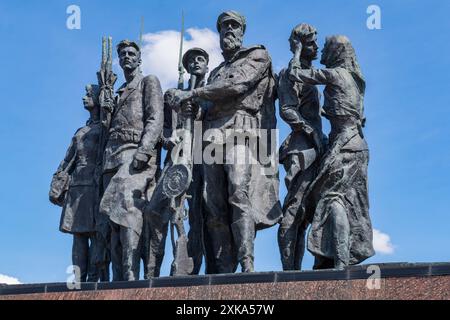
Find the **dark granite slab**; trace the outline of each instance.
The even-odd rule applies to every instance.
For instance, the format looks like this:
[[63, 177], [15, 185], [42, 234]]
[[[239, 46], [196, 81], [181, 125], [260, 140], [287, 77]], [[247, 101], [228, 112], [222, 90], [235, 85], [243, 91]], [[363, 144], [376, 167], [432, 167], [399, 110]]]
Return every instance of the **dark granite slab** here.
[[[302, 291], [302, 297], [318, 299], [325, 298], [331, 298], [329, 290], [322, 290], [323, 285], [329, 289], [332, 283], [335, 294], [349, 298], [358, 297], [362, 285], [366, 283], [371, 273], [367, 271], [368, 265], [349, 266], [346, 270], [331, 270], [251, 273], [245, 274], [241, 273], [231, 274], [172, 277], [164, 277], [147, 280], [127, 282], [95, 283], [81, 283], [81, 289], [70, 290], [65, 283], [30, 284], [16, 285], [0, 285], [0, 296], [61, 293], [67, 292], [71, 293], [96, 291], [135, 290], [149, 288], [153, 289], [151, 296], [157, 298], [172, 297], [201, 299], [218, 298], [228, 296], [239, 298], [258, 296], [277, 297], [285, 299], [293, 299], [297, 297], [295, 292]], [[390, 284], [402, 278], [419, 279], [428, 285], [435, 283], [440, 276], [450, 276], [450, 263], [388, 263], [384, 264], [372, 264], [379, 266], [381, 279], [385, 290], [389, 290]], [[348, 287], [349, 283], [360, 284], [352, 288]], [[380, 295], [380, 291], [374, 291], [373, 296], [376, 297]], [[172, 292], [171, 288], [184, 288]], [[429, 278], [435, 282], [424, 281]], [[221, 287], [226, 291], [217, 291]], [[121, 298], [132, 298], [132, 295]], [[304, 296], [305, 291], [310, 293]], [[350, 282], [350, 280], [362, 280]], [[145, 298], [151, 298], [147, 294]], [[351, 289], [351, 293], [346, 294]]]

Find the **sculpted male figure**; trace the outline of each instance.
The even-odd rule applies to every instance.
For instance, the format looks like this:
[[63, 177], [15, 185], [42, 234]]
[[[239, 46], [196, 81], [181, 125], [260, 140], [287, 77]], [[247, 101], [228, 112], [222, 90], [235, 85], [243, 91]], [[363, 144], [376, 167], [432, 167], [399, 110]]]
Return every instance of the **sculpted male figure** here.
[[[54, 176], [50, 193], [50, 202], [63, 206], [60, 224], [60, 231], [66, 233], [73, 234], [72, 261], [73, 265], [78, 267], [80, 272], [80, 282], [88, 281], [95, 282], [100, 278], [95, 265], [94, 251], [93, 249], [96, 243], [96, 222], [98, 214], [98, 183], [96, 179], [98, 150], [101, 130], [99, 115], [99, 86], [90, 84], [86, 88], [86, 94], [83, 98], [84, 108], [89, 111], [90, 117], [85, 126], [77, 130], [72, 140], [65, 157]], [[65, 175], [70, 178], [67, 192], [56, 198], [54, 189], [58, 184], [57, 180]]]
[[[203, 180], [203, 169], [202, 164], [192, 163], [192, 180], [188, 191], [189, 221], [188, 245], [187, 246], [188, 256], [193, 259], [193, 267], [192, 274], [198, 274], [200, 270], [203, 256], [203, 217], [202, 202]], [[200, 48], [190, 48], [183, 56], [182, 62], [185, 69], [191, 76], [187, 90], [192, 90], [206, 86], [206, 75], [208, 72], [209, 55], [206, 51]], [[205, 115], [208, 105], [206, 101], [197, 98], [187, 101], [181, 109], [179, 115], [180, 120], [185, 123], [187, 118], [197, 121], [201, 121]], [[201, 145], [195, 145], [202, 142], [195, 139], [192, 145], [192, 152], [201, 152]], [[190, 127], [192, 136], [201, 136], [203, 132], [194, 132], [194, 127]], [[181, 122], [175, 127], [178, 129], [182, 127]]]
[[[372, 242], [372, 228], [369, 212], [367, 173], [369, 155], [368, 147], [363, 135], [364, 117], [363, 101], [365, 90], [365, 81], [356, 58], [354, 49], [346, 36], [328, 36], [322, 54], [321, 63], [325, 65], [326, 69], [304, 69], [298, 61], [293, 60], [289, 70], [289, 78], [293, 81], [311, 85], [325, 85], [324, 94], [324, 113], [331, 125], [331, 131], [329, 135], [329, 147], [321, 163], [318, 174], [307, 190], [302, 203], [303, 210], [311, 210], [314, 214], [308, 239], [308, 250], [316, 257], [314, 269], [333, 268], [342, 269], [348, 265], [360, 263], [374, 254]], [[297, 50], [301, 50], [302, 45], [299, 41]]]
[[[278, 241], [282, 262], [283, 270], [300, 270], [305, 247], [305, 231], [312, 216], [312, 212], [303, 212], [300, 207], [306, 189], [316, 176], [322, 148], [322, 127], [320, 111], [320, 99], [318, 90], [316, 86], [289, 80], [288, 69], [284, 69], [280, 72], [279, 79], [278, 92], [280, 104], [280, 116], [293, 130], [282, 144], [279, 154], [279, 159], [286, 171], [285, 181], [288, 192], [284, 202], [283, 211], [283, 217], [278, 232]], [[291, 51], [294, 55], [294, 60], [303, 68], [312, 68], [312, 61], [316, 59], [318, 50], [317, 41], [317, 30], [312, 26], [304, 23], [296, 26], [292, 31], [289, 41]], [[297, 48], [296, 43], [302, 42], [301, 53]]]
[[[148, 216], [151, 236], [150, 241], [151, 254], [148, 268], [151, 276], [159, 276], [160, 268], [164, 254], [165, 244], [169, 222], [178, 208], [172, 207], [178, 205], [184, 207], [184, 197], [180, 200], [170, 199], [163, 191], [164, 180], [170, 178], [165, 175], [171, 167], [179, 163], [178, 159], [172, 158], [179, 156], [174, 153], [180, 150], [180, 144], [186, 143], [183, 139], [189, 130], [189, 135], [193, 136], [193, 121], [202, 119], [205, 111], [205, 103], [196, 99], [183, 102], [180, 108], [171, 104], [170, 101], [165, 102], [164, 110], [163, 147], [167, 150], [167, 154], [161, 178], [156, 186], [151, 200], [146, 209]], [[178, 266], [172, 265], [172, 275], [191, 274], [199, 274], [203, 255], [202, 231], [203, 221], [201, 204], [203, 180], [201, 164], [193, 164], [192, 158], [182, 162], [188, 166], [192, 173], [187, 199], [189, 207], [189, 227], [188, 242], [183, 255], [188, 256], [192, 259], [192, 265]], [[208, 71], [209, 54], [201, 48], [190, 48], [182, 57], [183, 66], [191, 76], [187, 90], [192, 90], [205, 85], [205, 77]], [[166, 101], [170, 97], [174, 89], [169, 89], [166, 93]], [[191, 150], [184, 150], [184, 157], [190, 157]], [[179, 257], [175, 257], [174, 263], [178, 263]], [[175, 223], [181, 223], [176, 221], [171, 220]]]
[[[260, 164], [238, 163], [232, 161], [240, 147], [249, 147], [247, 138], [244, 146], [233, 143], [225, 147], [226, 138], [215, 140], [211, 138], [206, 144], [205, 149], [213, 142], [216, 146], [213, 157], [221, 159], [215, 163], [203, 163], [204, 184], [203, 191], [203, 207], [205, 211], [205, 246], [207, 259], [206, 266], [206, 273], [228, 273], [236, 271], [238, 261], [244, 272], [252, 272], [254, 268], [254, 240], [257, 229], [271, 226], [279, 221], [281, 210], [278, 199], [278, 181], [276, 172], [271, 176], [263, 176]], [[245, 132], [253, 132], [259, 129], [275, 129], [276, 125], [274, 106], [275, 97], [274, 86], [270, 56], [263, 46], [241, 47], [246, 25], [245, 18], [237, 12], [229, 11], [221, 14], [217, 21], [217, 28], [220, 34], [220, 43], [225, 61], [211, 72], [207, 85], [190, 91], [176, 91], [173, 98], [180, 103], [196, 97], [211, 102], [203, 121], [203, 130], [215, 129], [225, 137], [226, 130]], [[252, 153], [251, 157], [258, 160], [258, 156]]]
[[151, 75], [144, 77], [140, 72], [141, 56], [139, 45], [126, 39], [117, 46], [120, 65], [123, 70], [126, 81], [119, 89], [111, 119], [111, 123], [104, 156], [104, 169], [103, 181], [105, 190], [100, 206], [101, 212], [109, 216], [111, 224], [111, 256], [113, 267], [113, 281], [139, 280], [139, 263], [141, 255], [141, 235], [143, 227], [143, 211], [145, 203], [147, 189], [155, 183], [155, 176], [159, 167], [160, 150], [158, 146], [163, 124], [163, 98], [159, 81], [156, 77]]
[[[202, 263], [203, 251], [204, 248], [203, 239], [204, 214], [203, 209], [203, 199], [202, 195], [204, 182], [203, 175], [203, 164], [193, 163], [192, 180], [188, 193], [190, 197], [188, 198], [189, 210], [189, 223], [190, 227], [188, 235], [188, 254], [193, 260], [193, 274], [198, 274]], [[183, 64], [185, 68], [191, 76], [191, 80], [189, 84], [189, 91], [206, 86], [206, 75], [208, 71], [209, 56], [207, 52], [200, 48], [192, 48], [186, 52], [183, 58]], [[194, 99], [191, 103], [191, 107], [186, 110], [192, 112], [191, 117], [200, 122], [205, 116], [209, 104], [201, 99]], [[194, 139], [193, 144], [193, 152], [201, 152], [202, 147], [196, 144], [201, 142]], [[202, 132], [193, 132], [193, 136], [201, 136]], [[195, 82], [191, 81], [195, 79]]]

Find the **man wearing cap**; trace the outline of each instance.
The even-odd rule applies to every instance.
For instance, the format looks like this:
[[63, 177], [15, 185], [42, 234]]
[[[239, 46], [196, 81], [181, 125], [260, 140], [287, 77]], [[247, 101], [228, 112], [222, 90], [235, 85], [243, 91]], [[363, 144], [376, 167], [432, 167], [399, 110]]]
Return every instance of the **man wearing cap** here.
[[112, 112], [110, 127], [104, 155], [103, 182], [105, 191], [100, 206], [101, 212], [109, 216], [112, 231], [111, 240], [111, 255], [113, 267], [113, 281], [139, 280], [139, 264], [141, 253], [141, 236], [143, 224], [143, 208], [145, 204], [146, 192], [154, 185], [154, 181], [159, 169], [160, 147], [158, 146], [163, 124], [163, 100], [161, 87], [158, 79], [152, 75], [144, 77], [140, 71], [141, 55], [139, 46], [132, 41], [124, 40], [117, 47], [120, 65], [123, 70], [126, 81], [118, 90], [118, 94]]
[[[170, 201], [163, 193], [163, 179], [160, 179], [156, 187], [151, 200], [145, 211], [149, 214], [151, 233], [150, 246], [152, 252], [148, 268], [149, 272], [148, 277], [158, 277], [163, 257], [170, 215], [169, 205]], [[187, 255], [192, 258], [193, 268], [187, 272], [187, 268], [182, 268], [174, 272], [185, 272], [189, 274], [198, 274], [201, 266], [203, 253], [202, 233], [203, 221], [201, 206], [201, 198], [203, 181], [201, 164], [192, 164], [192, 180], [188, 191], [189, 217], [189, 223], [190, 227], [188, 236]], [[172, 151], [177, 144], [181, 142], [183, 132], [178, 130], [186, 129], [186, 119], [200, 120], [205, 112], [206, 106], [204, 102], [197, 99], [186, 101], [176, 112], [170, 103], [165, 103], [164, 110], [163, 146], [167, 151], [162, 178], [165, 173], [173, 164]], [[184, 67], [191, 76], [187, 90], [191, 90], [205, 85], [205, 77], [208, 71], [209, 54], [201, 48], [191, 48], [183, 55], [182, 62]], [[175, 89], [168, 89], [166, 96], [170, 94]], [[201, 145], [199, 150], [201, 154]]]
[[[204, 183], [203, 192], [203, 207], [205, 211], [205, 247], [208, 257], [206, 267], [206, 273], [228, 273], [236, 271], [238, 261], [243, 272], [254, 272], [254, 241], [256, 230], [273, 226], [281, 216], [281, 208], [278, 198], [278, 172], [268, 175], [262, 174], [260, 163], [254, 164], [239, 164], [230, 160], [230, 156], [237, 153], [241, 146], [231, 142], [231, 148], [213, 140], [222, 145], [224, 152], [222, 163], [203, 164]], [[217, 28], [220, 34], [220, 44], [225, 61], [212, 71], [206, 86], [189, 91], [177, 91], [174, 95], [174, 103], [180, 104], [193, 98], [197, 98], [211, 102], [203, 121], [203, 130], [214, 129], [224, 133], [229, 130], [248, 132], [264, 129], [268, 130], [276, 128], [275, 108], [275, 82], [272, 72], [271, 60], [264, 46], [241, 47], [246, 26], [245, 17], [234, 11], [221, 13], [217, 21]], [[264, 142], [262, 138], [259, 143]], [[255, 158], [255, 154], [250, 155]]]
[[[203, 253], [203, 218], [202, 201], [203, 179], [203, 168], [201, 164], [193, 163], [192, 178], [190, 187], [188, 191], [189, 219], [188, 246], [188, 254], [193, 260], [193, 269], [192, 274], [198, 274], [201, 268]], [[188, 89], [191, 90], [205, 86], [206, 82], [206, 75], [208, 72], [209, 55], [206, 51], [200, 48], [191, 48], [183, 55], [183, 66], [191, 76]], [[197, 121], [201, 120], [205, 114], [207, 109], [207, 103], [198, 99], [193, 99], [186, 105], [185, 112], [193, 114], [191, 116]], [[193, 152], [201, 153], [202, 149], [201, 142], [194, 138], [192, 148]], [[202, 135], [202, 132], [194, 132], [194, 137]]]

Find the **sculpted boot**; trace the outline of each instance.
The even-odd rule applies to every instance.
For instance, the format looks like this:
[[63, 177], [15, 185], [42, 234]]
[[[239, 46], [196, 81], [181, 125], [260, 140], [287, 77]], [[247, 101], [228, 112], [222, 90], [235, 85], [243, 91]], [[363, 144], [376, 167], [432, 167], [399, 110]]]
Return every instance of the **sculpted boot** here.
[[89, 261], [88, 263], [89, 240], [88, 236], [81, 234], [74, 234], [73, 238], [72, 257], [72, 264], [78, 268], [75, 270], [76, 276], [78, 281], [82, 282], [86, 282], [87, 278], [88, 271], [88, 267]]
[[287, 228], [280, 226], [278, 233], [278, 242], [280, 251], [282, 266], [284, 271], [294, 270], [295, 244], [297, 240], [296, 237], [296, 233], [292, 230], [292, 226]]
[[234, 239], [234, 242], [237, 249], [237, 257], [242, 269], [242, 273], [253, 272], [254, 270], [254, 246], [255, 230], [255, 226], [252, 220], [244, 217], [232, 223], [231, 225]]

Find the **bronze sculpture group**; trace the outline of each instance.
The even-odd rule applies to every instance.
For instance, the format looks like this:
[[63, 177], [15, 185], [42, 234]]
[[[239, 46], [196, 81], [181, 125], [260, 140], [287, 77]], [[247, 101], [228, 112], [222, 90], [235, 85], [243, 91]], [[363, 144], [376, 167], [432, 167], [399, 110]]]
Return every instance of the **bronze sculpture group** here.
[[[137, 43], [125, 40], [118, 44], [117, 51], [126, 82], [114, 93], [115, 76], [111, 70], [112, 57], [111, 40], [104, 41], [102, 67], [98, 74], [99, 84], [87, 86], [83, 102], [90, 115], [88, 123], [76, 132], [65, 158], [54, 175], [50, 192], [50, 201], [63, 207], [60, 231], [73, 234], [73, 264], [79, 268], [79, 281], [110, 281], [109, 265], [112, 264], [113, 281], [138, 281], [142, 259], [145, 279], [159, 276], [167, 235], [170, 234], [174, 252], [171, 275], [198, 274], [204, 259], [206, 274], [235, 272], [239, 264], [243, 272], [254, 272], [254, 241], [257, 231], [279, 224], [278, 239], [283, 270], [300, 270], [305, 247], [315, 256], [314, 269], [334, 268], [339, 269], [361, 262], [374, 255], [367, 186], [368, 147], [362, 131], [365, 123], [363, 103], [365, 83], [350, 41], [344, 36], [329, 36], [322, 51], [323, 70], [311, 66], [318, 53], [316, 28], [302, 23], [293, 29], [289, 41], [293, 57], [288, 66], [277, 75], [273, 73], [270, 55], [263, 46], [242, 47], [246, 26], [245, 17], [234, 11], [227, 11], [218, 16], [217, 25], [224, 62], [210, 72], [207, 80], [209, 56], [202, 48], [192, 48], [182, 56], [182, 64], [191, 77], [188, 86], [169, 90], [163, 95], [157, 76], [143, 76], [140, 70], [141, 52]], [[275, 102], [278, 98], [280, 117], [293, 129], [278, 151], [272, 144], [276, 129]], [[278, 197], [278, 165], [265, 161], [277, 155], [286, 172], [287, 195], [282, 207]], [[331, 131], [327, 138], [322, 131], [322, 116], [331, 122]], [[325, 85], [323, 106], [317, 85]], [[161, 149], [168, 151], [161, 170]], [[185, 233], [183, 220], [189, 219], [189, 233]]]

